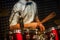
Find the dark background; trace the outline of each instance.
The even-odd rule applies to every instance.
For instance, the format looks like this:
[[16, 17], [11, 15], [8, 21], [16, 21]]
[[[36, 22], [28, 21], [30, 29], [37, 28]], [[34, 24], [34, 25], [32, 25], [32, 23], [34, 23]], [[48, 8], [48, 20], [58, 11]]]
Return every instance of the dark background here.
[[[46, 26], [47, 29], [49, 26], [56, 26], [56, 24], [54, 23], [55, 20], [57, 20], [57, 19], [59, 20], [60, 19], [60, 12], [59, 11], [60, 11], [60, 0], [32, 0], [35, 1], [37, 3], [37, 8], [38, 8], [38, 16], [39, 16], [40, 20], [43, 20], [43, 18], [44, 18], [51, 13], [50, 12], [54, 11], [54, 12], [56, 12], [56, 16], [52, 19], [45, 23], [44, 24]], [[3, 35], [7, 34], [7, 32], [9, 31], [8, 29], [9, 29], [9, 18], [11, 13], [12, 8], [14, 5], [18, 0], [0, 0], [0, 34], [1, 36], [0, 37], [4, 37], [4, 36], [2, 36]], [[1, 34], [3, 34], [1, 35]]]

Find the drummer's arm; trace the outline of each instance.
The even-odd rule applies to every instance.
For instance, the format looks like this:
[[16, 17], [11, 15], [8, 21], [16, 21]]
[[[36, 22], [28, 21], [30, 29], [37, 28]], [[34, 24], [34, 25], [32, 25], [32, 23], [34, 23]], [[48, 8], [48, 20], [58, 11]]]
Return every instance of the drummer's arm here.
[[53, 12], [51, 13], [40, 22], [43, 23], [44, 23], [53, 18], [57, 15], [55, 14], [57, 13]]
[[41, 31], [45, 30], [45, 27], [44, 26], [39, 19], [37, 15], [35, 19], [35, 20], [38, 24], [41, 30]]

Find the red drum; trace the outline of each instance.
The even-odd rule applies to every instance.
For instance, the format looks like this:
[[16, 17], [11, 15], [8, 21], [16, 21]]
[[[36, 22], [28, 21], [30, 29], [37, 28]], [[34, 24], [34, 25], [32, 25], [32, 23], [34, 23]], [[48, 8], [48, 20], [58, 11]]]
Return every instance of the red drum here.
[[57, 29], [56, 30], [53, 26], [51, 30], [51, 31], [54, 35], [55, 36], [55, 40], [59, 40]]
[[22, 35], [21, 30], [14, 30], [14, 32], [12, 36], [13, 36], [13, 40], [23, 40], [23, 36]]

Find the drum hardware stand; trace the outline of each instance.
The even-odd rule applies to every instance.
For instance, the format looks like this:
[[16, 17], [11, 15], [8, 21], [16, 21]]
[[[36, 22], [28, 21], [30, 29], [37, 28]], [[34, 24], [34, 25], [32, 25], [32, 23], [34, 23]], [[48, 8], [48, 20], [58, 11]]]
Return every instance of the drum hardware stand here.
[[38, 40], [38, 29], [35, 29], [35, 35], [33, 35], [33, 40]]
[[29, 27], [26, 31], [26, 40], [30, 40], [30, 33], [29, 35], [30, 32]]
[[50, 40], [55, 40], [55, 35], [52, 33], [50, 33]]
[[12, 40], [13, 40], [13, 36], [11, 35], [13, 34], [10, 30], [9, 32], [9, 39]]

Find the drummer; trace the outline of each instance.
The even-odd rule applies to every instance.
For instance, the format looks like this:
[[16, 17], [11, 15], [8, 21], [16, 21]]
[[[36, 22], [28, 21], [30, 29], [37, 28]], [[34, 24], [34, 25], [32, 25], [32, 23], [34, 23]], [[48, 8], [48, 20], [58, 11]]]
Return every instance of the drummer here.
[[[25, 28], [26, 28], [30, 27], [34, 29], [37, 27], [41, 28], [40, 29], [40, 31], [44, 31], [45, 29], [44, 25], [41, 23], [38, 17], [37, 12], [37, 7], [36, 3], [31, 0], [19, 0], [14, 6], [12, 10], [12, 13], [9, 20], [10, 25], [8, 26], [10, 26], [10, 30], [13, 30], [20, 29], [20, 23], [18, 22], [20, 17], [23, 17], [24, 27]], [[20, 12], [20, 16], [19, 14]]]

